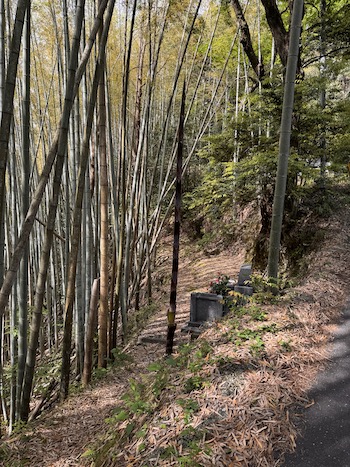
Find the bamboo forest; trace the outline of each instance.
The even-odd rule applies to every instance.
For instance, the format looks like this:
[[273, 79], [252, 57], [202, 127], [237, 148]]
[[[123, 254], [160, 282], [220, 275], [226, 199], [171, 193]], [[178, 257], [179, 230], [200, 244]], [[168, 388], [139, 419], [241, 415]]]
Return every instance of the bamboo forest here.
[[[331, 338], [330, 323], [337, 323], [350, 285], [348, 274], [350, 209], [350, 4], [341, 0], [0, 0], [0, 466], [238, 466], [255, 467], [325, 465], [332, 467], [349, 465], [349, 457], [327, 464], [285, 463], [285, 455], [298, 447], [298, 411], [311, 405], [308, 391], [327, 358], [327, 343]], [[77, 438], [68, 449], [65, 434], [55, 448], [54, 436], [43, 432], [70, 403], [80, 408], [80, 399], [94, 393], [103, 406], [97, 405], [88, 428], [81, 423], [93, 410], [92, 395], [74, 426], [69, 413], [54, 423]], [[200, 293], [219, 310], [220, 319], [195, 316], [204, 307]]]

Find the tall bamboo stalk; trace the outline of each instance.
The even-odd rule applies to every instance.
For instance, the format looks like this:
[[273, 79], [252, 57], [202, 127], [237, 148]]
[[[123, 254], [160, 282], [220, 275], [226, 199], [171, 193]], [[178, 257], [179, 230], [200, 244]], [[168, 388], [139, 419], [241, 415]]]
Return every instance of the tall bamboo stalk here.
[[173, 249], [172, 274], [171, 278], [170, 307], [167, 314], [168, 326], [166, 345], [166, 354], [171, 355], [173, 351], [174, 336], [176, 328], [176, 324], [175, 320], [176, 314], [176, 305], [177, 289], [178, 275], [179, 259], [180, 237], [180, 226], [182, 191], [182, 173], [183, 169], [182, 165], [183, 157], [184, 127], [186, 90], [184, 81], [182, 96], [179, 125], [178, 130], [177, 166], [176, 179], [175, 202], [174, 236]]
[[[121, 306], [121, 311], [123, 331], [123, 339], [127, 334], [127, 311], [123, 297], [122, 277], [123, 275], [124, 253], [126, 228], [126, 189], [127, 185], [126, 181], [127, 175], [127, 138], [128, 126], [127, 111], [130, 69], [130, 64], [136, 14], [137, 0], [134, 0], [130, 27], [129, 38], [125, 46], [124, 68], [122, 98], [120, 134], [120, 167], [119, 171], [120, 203], [120, 220], [119, 241], [117, 259], [116, 289], [115, 306], [117, 307]], [[125, 29], [125, 41], [127, 32]]]
[[274, 196], [272, 220], [269, 248], [268, 265], [268, 276], [276, 281], [278, 275], [278, 270], [281, 235], [286, 187], [288, 171], [288, 162], [290, 150], [290, 144], [294, 98], [295, 80], [299, 55], [299, 44], [304, 4], [303, 0], [295, 0], [294, 2], [290, 32], [290, 38], [285, 81], [279, 145], [279, 155]]
[[13, 119], [14, 97], [18, 64], [25, 16], [28, 6], [29, 0], [18, 0], [15, 19], [10, 48], [8, 64], [6, 72], [6, 76], [1, 117], [0, 130], [0, 229], [3, 225], [5, 200], [5, 175], [9, 149], [10, 127]]
[[92, 368], [93, 346], [93, 341], [95, 330], [97, 323], [97, 310], [98, 306], [100, 283], [99, 285], [100, 279], [95, 279], [92, 286], [88, 321], [87, 323], [86, 340], [83, 375], [83, 385], [86, 386], [90, 383], [91, 379]]
[[[30, 42], [31, 8], [31, 1], [29, 0], [26, 16], [23, 52], [24, 50], [23, 66], [24, 70], [22, 124], [22, 220], [26, 217], [29, 206], [29, 189], [30, 167], [30, 69], [31, 64], [30, 59]], [[25, 363], [27, 350], [28, 312], [28, 273], [29, 261], [28, 257], [29, 251], [29, 246], [27, 243], [24, 253], [21, 265], [20, 275], [19, 312], [18, 343], [18, 364], [17, 387], [17, 414], [19, 414], [22, 389], [25, 367]]]
[[79, 0], [76, 10], [75, 25], [75, 29], [71, 52], [70, 60], [69, 73], [67, 82], [63, 113], [61, 121], [61, 129], [57, 147], [57, 154], [54, 181], [52, 196], [50, 203], [44, 242], [40, 261], [40, 265], [35, 297], [35, 305], [33, 313], [33, 322], [31, 328], [23, 389], [20, 415], [22, 420], [28, 420], [30, 396], [32, 386], [38, 341], [42, 316], [42, 311], [50, 256], [54, 232], [54, 227], [60, 193], [62, 174], [66, 156], [70, 113], [73, 106], [75, 74], [78, 64], [78, 56], [84, 13], [85, 0]]
[[73, 216], [73, 224], [72, 243], [69, 260], [69, 270], [65, 311], [64, 334], [62, 352], [61, 381], [60, 394], [62, 399], [67, 398], [69, 387], [70, 361], [72, 327], [73, 309], [75, 294], [75, 285], [77, 261], [79, 250], [81, 230], [82, 211], [85, 183], [86, 178], [85, 174], [88, 163], [89, 149], [89, 145], [93, 124], [93, 118], [97, 97], [97, 93], [100, 79], [103, 72], [103, 66], [105, 54], [105, 49], [112, 15], [115, 3], [115, 0], [111, 0], [109, 4], [105, 24], [101, 38], [98, 60], [96, 64], [88, 111], [84, 138], [82, 146], [82, 153], [80, 157], [80, 163], [77, 188], [75, 204]]
[[[326, 11], [327, 7], [326, 0], [320, 0], [320, 24], [319, 45], [320, 53], [319, 66], [321, 83], [320, 94], [319, 100], [320, 104], [321, 111], [324, 111], [326, 104], [326, 89], [324, 81], [325, 77], [326, 65], [326, 30], [325, 19]], [[326, 167], [327, 159], [325, 131], [325, 125], [326, 124], [322, 123], [322, 127], [320, 139], [321, 157], [320, 172], [321, 186], [325, 189], [326, 177]]]
[[[5, 4], [4, 0], [0, 0], [0, 111], [2, 112], [4, 96], [5, 72]], [[3, 414], [3, 418], [6, 418], [6, 411], [3, 388], [3, 318], [0, 313], [0, 398], [1, 410]], [[4, 262], [5, 240], [4, 218], [3, 218], [0, 225], [0, 287], [2, 286], [4, 275]], [[1, 436], [1, 427], [0, 429], [0, 438]]]
[[[99, 123], [98, 121], [99, 135], [100, 176], [100, 270], [100, 306], [98, 318], [99, 325], [98, 366], [104, 369], [107, 365], [107, 350], [108, 306], [108, 285], [109, 280], [108, 273], [109, 260], [108, 249], [108, 179], [106, 145], [106, 103], [105, 80], [105, 52], [100, 59], [101, 72], [99, 85], [98, 98], [99, 103], [98, 110]], [[101, 28], [100, 43], [102, 39], [102, 30]]]

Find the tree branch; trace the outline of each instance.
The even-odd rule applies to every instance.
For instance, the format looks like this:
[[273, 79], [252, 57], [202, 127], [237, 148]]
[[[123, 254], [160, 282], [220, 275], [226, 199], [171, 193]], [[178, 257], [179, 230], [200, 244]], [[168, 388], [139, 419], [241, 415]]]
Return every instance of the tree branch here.
[[240, 41], [247, 56], [260, 82], [264, 76], [264, 66], [261, 58], [261, 62], [256, 54], [252, 45], [251, 37], [248, 25], [245, 18], [244, 13], [240, 4], [239, 0], [232, 0], [232, 5], [234, 9], [237, 20], [239, 27], [240, 33]]

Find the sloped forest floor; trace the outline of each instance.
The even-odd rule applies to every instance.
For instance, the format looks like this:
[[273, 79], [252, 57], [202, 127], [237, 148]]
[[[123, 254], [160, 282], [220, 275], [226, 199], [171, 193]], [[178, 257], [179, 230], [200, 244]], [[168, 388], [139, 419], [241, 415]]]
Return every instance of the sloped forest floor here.
[[[159, 281], [159, 294], [158, 311], [151, 319], [138, 342], [134, 341], [122, 355], [125, 360], [108, 373], [105, 378], [89, 389], [71, 396], [69, 400], [29, 425], [24, 431], [2, 442], [0, 446], [4, 466], [150, 466], [224, 466], [269, 467], [282, 465], [284, 454], [295, 447], [298, 417], [303, 407], [312, 404], [306, 393], [319, 370], [327, 364], [328, 344], [347, 298], [350, 282], [348, 267], [350, 263], [350, 210], [346, 209], [318, 225], [325, 233], [321, 248], [305, 258], [305, 275], [301, 283], [275, 298], [265, 293], [256, 293], [252, 302], [237, 305], [223, 320], [208, 327], [195, 342], [190, 343], [188, 337], [180, 332], [181, 324], [189, 319], [190, 291], [206, 291], [210, 282], [220, 271], [235, 279], [244, 260], [243, 248], [209, 257], [188, 242], [182, 242], [178, 296], [178, 315], [180, 323], [176, 332], [176, 348], [172, 359], [164, 359], [168, 289]], [[170, 283], [171, 258], [166, 251], [161, 251], [158, 260], [164, 284]]]

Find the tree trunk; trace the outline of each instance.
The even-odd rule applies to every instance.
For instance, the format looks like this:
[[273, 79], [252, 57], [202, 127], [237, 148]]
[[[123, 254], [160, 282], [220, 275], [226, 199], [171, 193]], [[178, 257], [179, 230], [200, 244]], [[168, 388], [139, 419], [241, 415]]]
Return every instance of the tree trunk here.
[[89, 384], [91, 380], [93, 350], [94, 344], [93, 340], [95, 332], [96, 326], [96, 318], [98, 306], [100, 283], [99, 285], [100, 279], [95, 279], [92, 287], [89, 316], [87, 326], [86, 337], [85, 354], [84, 359], [83, 384], [85, 387]]
[[[99, 326], [98, 353], [98, 366], [105, 369], [107, 365], [107, 350], [108, 306], [108, 267], [109, 263], [108, 246], [108, 177], [106, 147], [106, 104], [105, 81], [105, 63], [104, 56], [104, 52], [101, 56], [101, 73], [99, 85], [98, 96], [99, 105], [98, 110], [99, 145], [100, 167], [100, 253], [100, 305], [98, 318]], [[100, 40], [101, 43], [102, 30], [101, 29]]]
[[[31, 1], [29, 0], [26, 16], [24, 40], [24, 56], [23, 61], [24, 75], [23, 91], [22, 136], [22, 159], [23, 163], [22, 176], [22, 220], [26, 217], [29, 205], [29, 188], [30, 166], [30, 69], [30, 35], [31, 13]], [[19, 313], [18, 344], [18, 364], [17, 387], [17, 415], [20, 411], [20, 404], [24, 374], [27, 350], [28, 292], [28, 271], [29, 263], [28, 259], [29, 249], [28, 243], [25, 248], [21, 266], [20, 276]]]
[[257, 77], [260, 82], [264, 76], [264, 65], [255, 52], [252, 43], [249, 28], [247, 23], [239, 0], [232, 0], [232, 5], [234, 9], [237, 20], [239, 26], [240, 34], [240, 41], [246, 54]]
[[178, 276], [179, 254], [180, 232], [181, 201], [182, 197], [182, 174], [183, 168], [182, 164], [183, 160], [184, 121], [185, 109], [185, 83], [184, 81], [181, 105], [180, 118], [178, 132], [177, 164], [176, 186], [175, 199], [175, 212], [174, 233], [173, 256], [171, 284], [170, 301], [170, 307], [167, 314], [168, 328], [166, 346], [166, 354], [171, 356], [173, 349], [174, 336], [176, 328], [176, 324], [175, 320], [176, 316], [176, 301]]
[[[120, 135], [120, 169], [119, 173], [120, 189], [120, 220], [119, 239], [117, 261], [116, 288], [115, 307], [121, 307], [121, 312], [123, 331], [123, 340], [126, 336], [127, 330], [127, 312], [123, 285], [125, 241], [126, 229], [126, 194], [127, 184], [126, 182], [127, 174], [127, 110], [131, 54], [134, 30], [137, 2], [137, 0], [134, 0], [130, 29], [129, 39], [125, 47], [123, 86]], [[127, 33], [125, 29], [125, 41]]]
[[266, 18], [271, 31], [274, 38], [276, 48], [281, 60], [283, 66], [287, 65], [289, 36], [285, 28], [282, 17], [277, 5], [276, 0], [261, 0], [266, 12]]
[[[321, 84], [319, 101], [321, 110], [323, 112], [326, 106], [326, 102], [325, 75], [326, 63], [325, 52], [326, 35], [325, 26], [325, 17], [327, 5], [326, 4], [326, 0], [320, 0], [320, 33], [319, 37], [320, 55], [320, 64], [319, 64]], [[322, 119], [321, 130], [320, 143], [321, 155], [320, 178], [321, 182], [321, 186], [324, 190], [326, 183], [326, 166], [327, 162], [326, 139], [325, 137], [326, 131], [325, 125]]]
[[80, 241], [83, 198], [85, 189], [86, 169], [88, 164], [89, 148], [89, 143], [92, 130], [93, 118], [97, 96], [98, 87], [103, 67], [106, 45], [110, 23], [114, 7], [115, 0], [111, 0], [108, 9], [106, 21], [101, 38], [98, 61], [96, 65], [89, 106], [86, 125], [86, 130], [84, 138], [80, 160], [80, 164], [76, 198], [73, 217], [73, 226], [72, 243], [69, 261], [69, 278], [67, 286], [67, 293], [65, 309], [64, 335], [63, 339], [62, 356], [61, 379], [60, 394], [62, 400], [68, 396], [69, 384], [71, 344], [72, 329], [73, 309], [75, 294], [75, 285], [77, 261], [78, 257]]
[[10, 127], [13, 119], [14, 97], [19, 57], [25, 16], [28, 6], [29, 0], [18, 0], [14, 26], [11, 41], [11, 47], [9, 53], [9, 58], [6, 76], [4, 95], [0, 127], [0, 229], [3, 225], [4, 216], [5, 188], [5, 178], [9, 147]]
[[69, 120], [74, 98], [74, 90], [75, 74], [78, 63], [78, 54], [83, 21], [85, 0], [80, 0], [77, 6], [76, 14], [75, 31], [71, 53], [68, 79], [67, 83], [63, 114], [61, 124], [60, 136], [58, 140], [57, 153], [54, 182], [47, 221], [45, 236], [40, 262], [39, 274], [37, 282], [35, 298], [35, 306], [33, 312], [33, 321], [31, 329], [24, 382], [21, 407], [21, 420], [27, 420], [29, 412], [29, 405], [36, 357], [36, 353], [41, 324], [43, 303], [50, 256], [53, 237], [54, 227], [60, 192], [63, 169], [66, 157]]
[[290, 150], [291, 130], [294, 99], [295, 80], [299, 55], [299, 45], [304, 2], [301, 0], [295, 0], [292, 14], [291, 33], [286, 73], [280, 134], [279, 147], [279, 155], [274, 198], [272, 220], [269, 249], [268, 266], [268, 276], [277, 281], [279, 258], [281, 233], [283, 217], [285, 196], [288, 170], [288, 162]]

